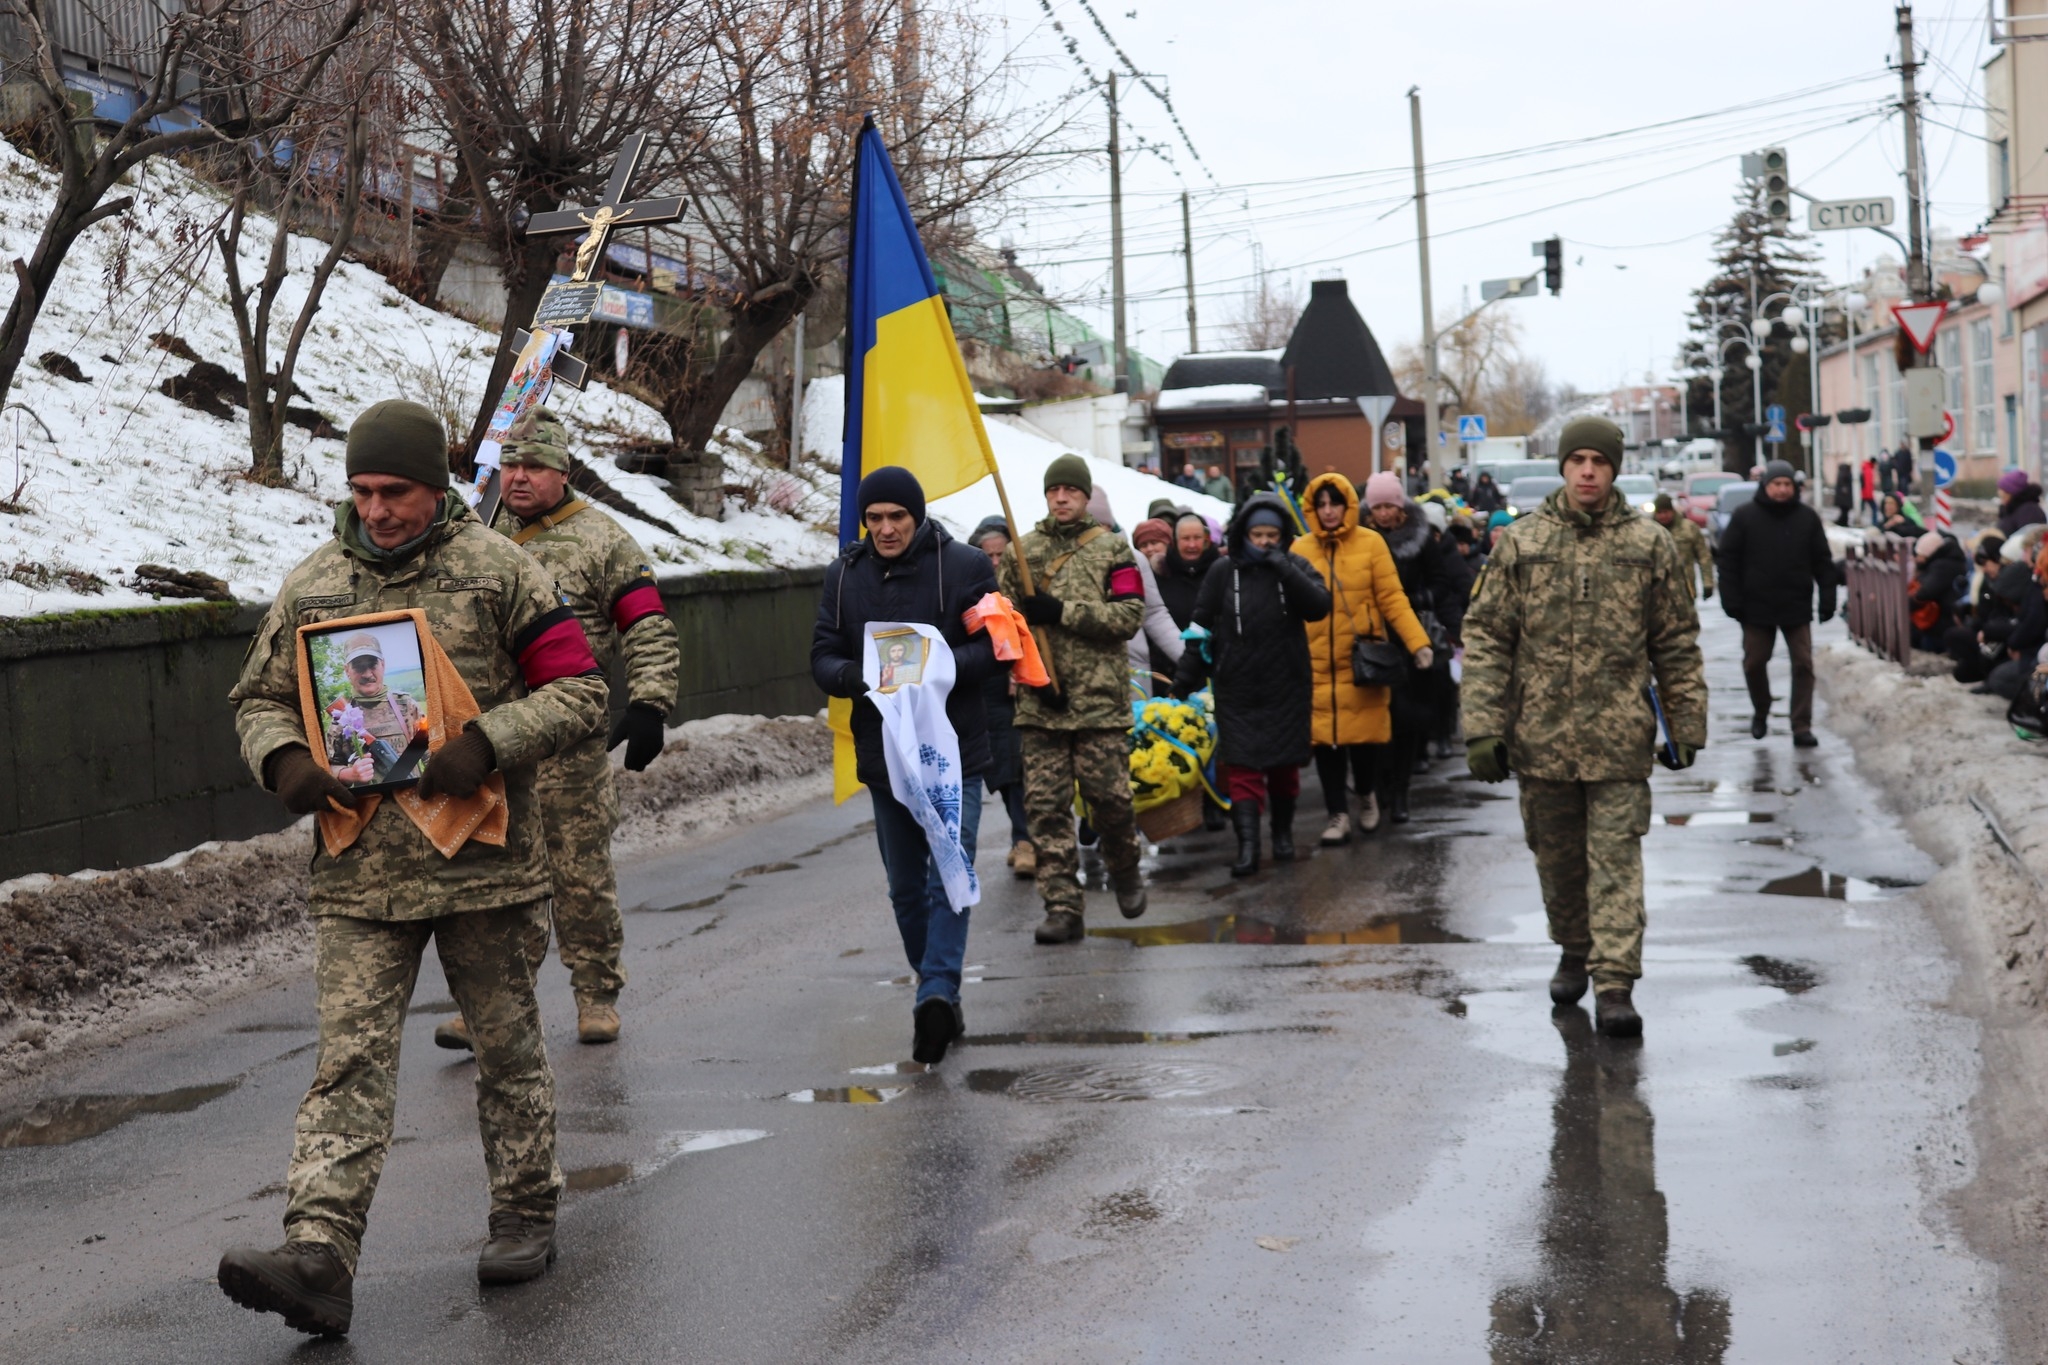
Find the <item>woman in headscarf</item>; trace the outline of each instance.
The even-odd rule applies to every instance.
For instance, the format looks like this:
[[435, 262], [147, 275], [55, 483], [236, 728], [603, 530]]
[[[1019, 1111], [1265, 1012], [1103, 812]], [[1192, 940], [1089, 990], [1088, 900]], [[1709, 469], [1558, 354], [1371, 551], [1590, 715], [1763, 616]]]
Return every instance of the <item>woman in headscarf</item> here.
[[[1173, 524], [1173, 538], [1161, 560], [1156, 577], [1157, 589], [1175, 627], [1183, 632], [1192, 622], [1196, 601], [1203, 579], [1220, 554], [1206, 518], [1188, 511], [1181, 514]], [[1205, 792], [1203, 800], [1203, 821], [1205, 830], [1219, 831], [1228, 823], [1223, 807]]]
[[1352, 655], [1355, 638], [1399, 643], [1424, 670], [1434, 662], [1427, 636], [1412, 610], [1384, 538], [1359, 525], [1357, 491], [1344, 475], [1328, 472], [1311, 480], [1306, 490], [1311, 530], [1294, 541], [1293, 553], [1310, 562], [1331, 592], [1335, 603], [1327, 618], [1306, 627], [1314, 687], [1310, 737], [1329, 819], [1320, 841], [1327, 846], [1343, 845], [1352, 837], [1346, 771], [1361, 800], [1358, 830], [1369, 833], [1379, 828], [1378, 790], [1380, 771], [1392, 734], [1389, 687], [1359, 687], [1353, 680]]

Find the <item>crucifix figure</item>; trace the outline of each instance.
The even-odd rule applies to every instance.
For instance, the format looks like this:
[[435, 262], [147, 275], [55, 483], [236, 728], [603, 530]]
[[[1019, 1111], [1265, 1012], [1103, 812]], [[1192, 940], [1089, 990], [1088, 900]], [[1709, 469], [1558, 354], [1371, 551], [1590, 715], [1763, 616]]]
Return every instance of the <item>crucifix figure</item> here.
[[617, 227], [651, 225], [675, 221], [683, 215], [684, 200], [679, 196], [624, 203], [625, 192], [642, 159], [648, 134], [639, 131], [625, 140], [596, 209], [573, 207], [533, 215], [525, 229], [528, 236], [547, 235], [579, 230], [585, 233], [577, 248], [571, 283], [584, 283], [601, 257], [610, 232]]

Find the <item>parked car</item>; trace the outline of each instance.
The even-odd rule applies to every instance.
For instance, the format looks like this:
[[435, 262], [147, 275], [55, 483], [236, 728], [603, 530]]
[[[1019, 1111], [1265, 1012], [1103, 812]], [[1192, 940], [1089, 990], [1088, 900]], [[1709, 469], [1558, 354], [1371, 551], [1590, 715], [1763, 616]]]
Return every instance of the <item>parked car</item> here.
[[1506, 489], [1516, 480], [1524, 477], [1555, 476], [1559, 472], [1556, 460], [1514, 460], [1480, 465], [1478, 472], [1489, 473], [1497, 486]]
[[1720, 490], [1739, 481], [1739, 476], [1724, 471], [1691, 475], [1684, 481], [1681, 505], [1686, 516], [1702, 528], [1709, 526], [1709, 516], [1717, 504]]
[[1650, 475], [1636, 474], [1624, 474], [1617, 477], [1614, 486], [1638, 512], [1648, 515], [1654, 510], [1654, 500], [1658, 492], [1657, 480]]
[[1550, 493], [1564, 486], [1565, 480], [1557, 474], [1543, 474], [1516, 478], [1507, 488], [1508, 514], [1516, 518], [1534, 511]]
[[1727, 483], [1717, 491], [1715, 509], [1710, 513], [1706, 529], [1711, 544], [1718, 551], [1719, 537], [1731, 518], [1736, 508], [1752, 500], [1759, 486], [1758, 482], [1745, 480]]

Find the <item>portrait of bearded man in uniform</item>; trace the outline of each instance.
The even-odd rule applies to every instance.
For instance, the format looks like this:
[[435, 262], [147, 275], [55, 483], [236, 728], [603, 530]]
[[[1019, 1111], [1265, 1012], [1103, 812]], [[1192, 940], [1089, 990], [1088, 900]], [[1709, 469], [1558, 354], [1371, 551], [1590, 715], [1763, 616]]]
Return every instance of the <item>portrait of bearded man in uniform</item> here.
[[410, 743], [424, 731], [428, 720], [423, 705], [397, 682], [423, 680], [417, 636], [403, 624], [377, 630], [353, 630], [337, 643], [332, 636], [309, 638], [330, 773], [352, 787], [384, 782]]

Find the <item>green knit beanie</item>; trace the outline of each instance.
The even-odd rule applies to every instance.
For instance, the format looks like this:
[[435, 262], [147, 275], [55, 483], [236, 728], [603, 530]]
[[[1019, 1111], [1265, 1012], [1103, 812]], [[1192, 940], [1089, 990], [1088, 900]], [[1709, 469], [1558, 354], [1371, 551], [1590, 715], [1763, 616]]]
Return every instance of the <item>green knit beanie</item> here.
[[550, 409], [538, 405], [513, 426], [502, 444], [500, 462], [502, 466], [523, 465], [538, 466], [567, 472], [571, 469], [566, 428]]
[[1081, 456], [1074, 454], [1064, 454], [1053, 460], [1046, 468], [1044, 478], [1044, 489], [1049, 492], [1054, 486], [1066, 486], [1076, 488], [1085, 493], [1093, 493], [1092, 475], [1087, 461]]
[[1560, 470], [1567, 456], [1580, 449], [1592, 450], [1605, 458], [1617, 474], [1622, 469], [1624, 434], [1616, 424], [1604, 417], [1583, 416], [1566, 423], [1558, 439], [1557, 453]]
[[450, 483], [447, 436], [440, 421], [430, 409], [412, 400], [387, 399], [370, 406], [356, 420], [347, 434], [345, 470], [348, 477], [368, 473], [393, 475], [445, 490]]

